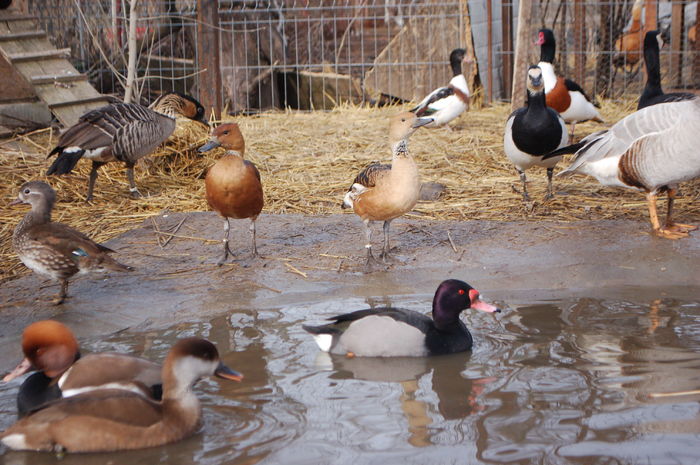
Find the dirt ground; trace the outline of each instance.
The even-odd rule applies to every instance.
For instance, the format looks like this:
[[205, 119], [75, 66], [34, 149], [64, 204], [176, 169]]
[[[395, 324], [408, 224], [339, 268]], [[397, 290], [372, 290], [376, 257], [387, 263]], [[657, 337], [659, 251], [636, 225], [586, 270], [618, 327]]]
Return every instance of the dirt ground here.
[[[1, 350], [15, 354], [23, 326], [41, 318], [59, 318], [73, 328], [79, 337], [106, 334], [128, 328], [159, 328], [246, 308], [270, 309], [335, 299], [421, 293], [431, 294], [443, 278], [458, 278], [467, 281], [491, 299], [506, 307], [510, 298], [528, 301], [581, 295], [599, 298], [644, 292], [656, 297], [696, 298], [700, 283], [700, 233], [676, 242], [650, 236], [648, 223], [627, 220], [581, 221], [573, 223], [545, 222], [438, 221], [401, 219], [391, 223], [395, 262], [366, 272], [364, 261], [364, 236], [361, 222], [353, 215], [308, 216], [304, 215], [262, 215], [258, 221], [258, 248], [263, 258], [250, 259], [248, 221], [232, 221], [231, 244], [238, 255], [221, 267], [215, 265], [222, 253], [223, 221], [212, 212], [165, 213], [106, 243], [121, 261], [137, 268], [135, 272], [79, 277], [72, 281], [67, 302], [58, 308], [48, 304], [59, 286], [34, 274], [4, 283], [0, 289]], [[182, 222], [169, 243], [162, 245], [169, 236], [155, 231], [172, 231]], [[381, 242], [381, 229], [377, 225], [373, 239], [376, 245]], [[7, 369], [14, 359], [4, 359], [0, 369]]]

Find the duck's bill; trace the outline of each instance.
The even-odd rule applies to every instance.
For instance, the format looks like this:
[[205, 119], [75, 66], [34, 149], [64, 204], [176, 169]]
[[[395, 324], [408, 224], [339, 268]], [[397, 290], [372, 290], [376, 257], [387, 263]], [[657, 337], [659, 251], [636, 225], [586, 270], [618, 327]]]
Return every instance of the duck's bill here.
[[500, 309], [479, 299], [472, 302], [471, 307], [473, 309], [489, 313], [500, 313], [501, 311]]
[[221, 145], [219, 142], [215, 141], [209, 141], [204, 145], [199, 148], [198, 151], [200, 153], [206, 152], [220, 146]]
[[15, 199], [8, 204], [8, 206], [11, 206], [23, 203], [24, 202], [20, 199], [19, 198]]
[[219, 364], [215, 371], [215, 375], [221, 378], [240, 382], [243, 378], [243, 374], [231, 369], [222, 363]]
[[429, 117], [420, 117], [416, 119], [412, 125], [412, 128], [418, 128], [422, 126], [424, 126], [433, 122], [435, 118]]
[[2, 382], [8, 382], [28, 372], [32, 369], [32, 364], [26, 357], [18, 364], [16, 368], [15, 368], [3, 378]]

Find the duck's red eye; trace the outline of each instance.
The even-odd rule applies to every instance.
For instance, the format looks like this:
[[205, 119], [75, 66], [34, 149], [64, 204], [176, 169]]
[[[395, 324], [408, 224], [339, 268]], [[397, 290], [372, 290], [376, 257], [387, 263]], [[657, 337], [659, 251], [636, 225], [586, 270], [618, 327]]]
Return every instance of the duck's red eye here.
[[465, 290], [463, 289], [459, 289], [458, 291], [459, 295], [463, 295], [465, 294]]

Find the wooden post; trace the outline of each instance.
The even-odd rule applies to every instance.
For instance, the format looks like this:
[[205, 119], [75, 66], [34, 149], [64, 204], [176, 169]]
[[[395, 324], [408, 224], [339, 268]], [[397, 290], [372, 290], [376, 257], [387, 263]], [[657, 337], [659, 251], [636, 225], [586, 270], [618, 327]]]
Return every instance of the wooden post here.
[[574, 76], [579, 85], [585, 88], [585, 75], [586, 53], [585, 5], [583, 0], [575, 0], [574, 5], [574, 13], [573, 17], [577, 19], [574, 24], [574, 47], [576, 55], [575, 56], [575, 71]]
[[487, 42], [487, 70], [488, 74], [487, 81], [487, 85], [488, 89], [487, 94], [487, 98], [489, 105], [493, 100], [493, 9], [492, 0], [486, 0], [487, 12], [487, 35], [488, 33]]
[[218, 0], [197, 0], [197, 17], [196, 42], [199, 76], [199, 99], [206, 110], [208, 117], [221, 118], [223, 104], [222, 99], [221, 54], [218, 8]]
[[513, 74], [513, 82], [511, 104], [511, 109], [514, 110], [523, 106], [525, 101], [527, 72], [528, 64], [528, 53], [532, 46], [532, 40], [530, 28], [532, 13], [532, 0], [521, 0], [519, 5], [516, 46]]
[[671, 45], [671, 63], [670, 67], [673, 87], [682, 87], [682, 54], [684, 22], [684, 7], [685, 1], [671, 3], [672, 5]]
[[[693, 72], [693, 81], [696, 86], [700, 86], [700, 38], [696, 35], [696, 39], [694, 43], [694, 49]], [[696, 28], [696, 33], [697, 33], [700, 22], [700, 8], [697, 8], [696, 15], [696, 22], [694, 27]]]
[[481, 108], [483, 101], [483, 88], [479, 79], [479, 67], [474, 48], [471, 24], [467, 0], [460, 0], [460, 15], [462, 18], [464, 30], [463, 43], [468, 56], [472, 59], [474, 63], [468, 70], [466, 76], [468, 85], [471, 92], [470, 106], [473, 108]]
[[511, 98], [513, 69], [513, 42], [512, 25], [513, 7], [511, 2], [502, 2], [502, 48], [503, 52], [502, 57], [503, 75], [503, 97], [506, 99]]
[[658, 0], [645, 0], [645, 7], [644, 30], [649, 31], [657, 29], [657, 16]]

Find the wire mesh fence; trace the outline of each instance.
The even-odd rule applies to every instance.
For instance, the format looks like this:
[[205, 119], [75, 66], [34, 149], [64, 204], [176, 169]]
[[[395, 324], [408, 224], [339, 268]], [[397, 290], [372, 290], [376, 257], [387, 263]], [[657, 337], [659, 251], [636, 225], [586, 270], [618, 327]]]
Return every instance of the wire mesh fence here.
[[[526, 29], [533, 43], [529, 48], [529, 62], [539, 62], [539, 50], [534, 41], [539, 27], [553, 28], [557, 39], [556, 67], [559, 74], [576, 79], [588, 92], [610, 98], [640, 92], [644, 78], [641, 45], [644, 31], [660, 29], [667, 44], [661, 51], [661, 67], [665, 87], [693, 89], [700, 80], [695, 29], [698, 2], [637, 0], [613, 1], [546, 1], [408, 0], [218, 0], [219, 44], [196, 43], [198, 0], [140, 0], [136, 35], [140, 52], [138, 69], [144, 102], [161, 92], [171, 90], [197, 94], [200, 83], [198, 53], [220, 53], [222, 85], [219, 91], [229, 112], [254, 112], [270, 108], [327, 109], [344, 102], [375, 103], [415, 100], [449, 81], [451, 74], [448, 59], [451, 49], [465, 46], [476, 58], [483, 97], [487, 102], [510, 99], [515, 42], [521, 5], [533, 10]], [[29, 13], [36, 14], [58, 47], [71, 47], [74, 63], [102, 93], [121, 93], [126, 69], [125, 52], [130, 12], [128, 0], [28, 0]]]

